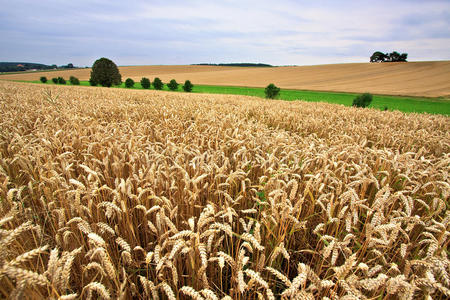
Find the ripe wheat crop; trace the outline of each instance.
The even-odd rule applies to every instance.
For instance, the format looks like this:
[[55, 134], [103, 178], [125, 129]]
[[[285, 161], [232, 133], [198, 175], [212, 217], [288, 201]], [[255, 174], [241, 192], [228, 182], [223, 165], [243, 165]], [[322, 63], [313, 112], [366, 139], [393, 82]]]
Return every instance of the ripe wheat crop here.
[[420, 115], [352, 108], [322, 103], [268, 101], [252, 97], [183, 94], [98, 88], [62, 87], [0, 82], [0, 295], [7, 298], [94, 299], [343, 299], [445, 299], [450, 297], [449, 229], [450, 161], [450, 119], [444, 116]]

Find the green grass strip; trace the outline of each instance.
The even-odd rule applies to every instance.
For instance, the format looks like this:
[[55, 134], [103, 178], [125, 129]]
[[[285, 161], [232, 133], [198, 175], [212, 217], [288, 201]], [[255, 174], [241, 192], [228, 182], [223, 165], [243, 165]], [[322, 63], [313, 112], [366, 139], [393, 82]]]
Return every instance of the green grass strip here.
[[[450, 100], [442, 98], [410, 97], [399, 96], [379, 95], [374, 94], [370, 107], [383, 110], [387, 107], [388, 111], [397, 110], [404, 112], [424, 113], [450, 115]], [[351, 106], [354, 98], [360, 94], [356, 93], [328, 92], [301, 90], [281, 89], [278, 99], [283, 100], [292, 101], [299, 100], [311, 102], [324, 102]], [[224, 86], [196, 85], [194, 82], [193, 93], [227, 94], [253, 96], [265, 98], [264, 88], [248, 87]], [[142, 89], [141, 84], [137, 81], [132, 89]], [[80, 85], [85, 86], [89, 86], [89, 81], [81, 81]], [[114, 88], [126, 88], [123, 82], [121, 85]], [[177, 92], [183, 92], [180, 84]], [[165, 84], [163, 90], [169, 90]], [[53, 84], [50, 79], [46, 84]], [[36, 83], [40, 83], [40, 81], [30, 81]], [[66, 85], [70, 85], [69, 80]]]

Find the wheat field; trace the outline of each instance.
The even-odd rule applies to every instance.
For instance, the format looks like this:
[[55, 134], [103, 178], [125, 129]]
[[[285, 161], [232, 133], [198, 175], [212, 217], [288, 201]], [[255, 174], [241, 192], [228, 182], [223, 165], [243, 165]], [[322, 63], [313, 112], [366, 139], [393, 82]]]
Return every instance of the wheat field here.
[[[450, 100], [450, 61], [427, 61], [425, 62], [391, 63], [356, 63], [304, 66], [295, 66], [267, 68], [187, 65], [147, 66], [127, 66], [119, 67], [124, 82], [126, 78], [131, 78], [138, 82], [142, 77], [154, 78], [159, 77], [166, 83], [175, 78], [179, 83], [190, 79], [194, 84], [209, 85], [257, 87], [265, 87], [271, 82], [284, 89], [293, 89], [323, 91], [332, 91], [356, 93], [363, 93], [368, 92], [376, 94], [434, 97], [443, 97]], [[67, 79], [71, 76], [75, 76], [82, 80], [89, 80], [91, 69], [75, 69], [62, 71], [46, 72], [37, 72], [0, 75], [0, 79], [11, 80], [39, 80], [40, 75], [49, 78], [61, 76]]]
[[450, 161], [450, 119], [446, 116], [379, 111], [319, 103], [271, 101], [243, 96], [169, 93], [165, 92], [61, 86], [46, 86], [21, 83], [0, 82], [0, 281], [1, 298], [22, 299], [356, 299], [447, 299], [450, 295], [449, 229]]

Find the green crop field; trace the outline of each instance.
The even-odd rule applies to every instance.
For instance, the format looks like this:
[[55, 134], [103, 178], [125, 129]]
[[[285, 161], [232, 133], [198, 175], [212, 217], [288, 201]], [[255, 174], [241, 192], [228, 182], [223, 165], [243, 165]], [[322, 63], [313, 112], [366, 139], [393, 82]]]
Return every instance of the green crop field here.
[[[386, 107], [390, 110], [397, 110], [405, 112], [429, 113], [450, 115], [450, 100], [437, 98], [400, 97], [398, 96], [374, 95], [372, 103], [370, 107], [381, 109]], [[295, 90], [286, 90], [282, 89], [280, 93], [279, 99], [292, 101], [295, 100], [301, 100], [311, 102], [326, 102], [351, 106], [353, 99], [359, 94], [348, 93], [326, 92]], [[264, 97], [264, 88], [237, 87], [221, 86], [195, 86], [193, 91], [202, 93], [234, 94]]]
[[[370, 107], [379, 109], [398, 110], [404, 112], [424, 113], [450, 115], [450, 100], [441, 98], [409, 97], [382, 95], [374, 95]], [[326, 102], [351, 106], [353, 99], [359, 94], [353, 93], [329, 92], [298, 90], [293, 90], [281, 89], [278, 99], [290, 101], [299, 100], [311, 102]], [[260, 97], [264, 97], [264, 88], [247, 87], [225, 86], [194, 85], [193, 93], [229, 94], [253, 96]], [[142, 89], [141, 84], [137, 81], [132, 89]], [[89, 81], [81, 81], [80, 85], [85, 86], [89, 86]], [[123, 83], [116, 88], [125, 88], [125, 84]], [[50, 79], [46, 84], [53, 84]], [[178, 92], [182, 91], [180, 83]], [[34, 83], [40, 83], [40, 81], [30, 81]], [[166, 84], [163, 89], [168, 91]]]

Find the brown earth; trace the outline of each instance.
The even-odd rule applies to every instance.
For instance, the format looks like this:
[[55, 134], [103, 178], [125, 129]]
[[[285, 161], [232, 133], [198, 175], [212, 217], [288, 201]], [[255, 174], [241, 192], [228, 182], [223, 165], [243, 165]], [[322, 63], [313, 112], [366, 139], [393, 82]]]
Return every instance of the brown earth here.
[[[139, 81], [143, 77], [151, 78], [159, 77], [165, 82], [175, 78], [179, 83], [189, 79], [195, 84], [263, 87], [272, 82], [281, 88], [326, 91], [355, 92], [370, 92], [376, 94], [402, 95], [450, 98], [450, 61], [431, 61], [429, 62], [388, 63], [358, 63], [289, 67], [255, 68], [207, 66], [138, 66], [119, 67], [123, 80], [129, 77]], [[77, 77], [81, 80], [88, 80], [90, 75], [90, 69], [75, 69], [62, 71], [0, 75], [0, 79], [21, 80], [37, 80], [41, 75], [50, 78], [59, 76], [68, 77], [72, 75]]]

